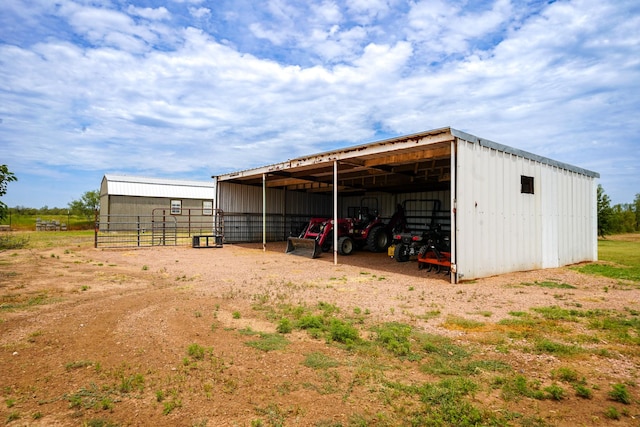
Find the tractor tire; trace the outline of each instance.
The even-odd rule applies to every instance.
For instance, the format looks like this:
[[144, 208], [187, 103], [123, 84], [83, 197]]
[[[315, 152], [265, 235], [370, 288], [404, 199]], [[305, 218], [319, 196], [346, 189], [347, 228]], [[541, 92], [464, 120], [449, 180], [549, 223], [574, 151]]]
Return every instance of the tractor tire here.
[[390, 243], [390, 238], [386, 230], [381, 226], [377, 226], [370, 230], [367, 239], [367, 244], [371, 252], [382, 252], [386, 250], [391, 242]]
[[409, 261], [410, 257], [407, 245], [403, 243], [400, 243], [395, 246], [394, 253], [394, 259], [398, 262], [405, 262]]
[[333, 245], [333, 232], [330, 232], [325, 238], [324, 242], [321, 247], [322, 252], [329, 252]]
[[347, 236], [343, 236], [338, 239], [338, 251], [340, 255], [348, 255], [352, 254], [355, 246], [355, 244], [352, 238]]

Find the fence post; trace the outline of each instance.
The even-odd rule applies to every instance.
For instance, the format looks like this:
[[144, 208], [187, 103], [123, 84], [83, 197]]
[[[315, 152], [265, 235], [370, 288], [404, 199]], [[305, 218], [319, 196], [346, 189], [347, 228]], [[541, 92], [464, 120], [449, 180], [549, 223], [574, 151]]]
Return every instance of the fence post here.
[[164, 209], [163, 212], [163, 216], [162, 235], [162, 241], [161, 245], [164, 246], [166, 245], [166, 214]]
[[138, 214], [137, 219], [137, 246], [140, 247], [140, 217]]

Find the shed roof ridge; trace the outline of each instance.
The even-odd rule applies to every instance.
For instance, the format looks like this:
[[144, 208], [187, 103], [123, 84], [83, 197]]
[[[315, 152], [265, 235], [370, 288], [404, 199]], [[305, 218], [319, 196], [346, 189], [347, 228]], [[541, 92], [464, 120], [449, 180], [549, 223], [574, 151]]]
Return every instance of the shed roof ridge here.
[[104, 177], [109, 182], [118, 182], [136, 184], [164, 185], [171, 186], [184, 186], [215, 187], [215, 183], [212, 181], [205, 181], [181, 179], [158, 178], [152, 177], [147, 177], [131, 175], [113, 174], [105, 174]]

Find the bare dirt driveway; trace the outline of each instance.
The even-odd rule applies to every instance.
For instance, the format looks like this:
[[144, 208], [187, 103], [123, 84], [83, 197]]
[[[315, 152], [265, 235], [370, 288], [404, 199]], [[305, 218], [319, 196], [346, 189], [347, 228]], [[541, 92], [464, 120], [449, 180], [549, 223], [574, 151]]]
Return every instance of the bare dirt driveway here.
[[397, 263], [383, 254], [357, 253], [334, 266], [330, 255], [314, 260], [284, 254], [284, 245], [271, 245], [265, 253], [256, 245], [228, 245], [218, 249], [171, 247], [118, 250], [93, 249], [91, 239], [76, 238], [34, 248], [0, 251], [0, 421], [11, 425], [74, 426], [78, 425], [167, 426], [356, 426], [431, 425], [640, 425], [638, 397], [640, 285], [581, 273], [571, 267], [513, 274], [452, 285], [441, 275], [418, 270], [416, 262]]

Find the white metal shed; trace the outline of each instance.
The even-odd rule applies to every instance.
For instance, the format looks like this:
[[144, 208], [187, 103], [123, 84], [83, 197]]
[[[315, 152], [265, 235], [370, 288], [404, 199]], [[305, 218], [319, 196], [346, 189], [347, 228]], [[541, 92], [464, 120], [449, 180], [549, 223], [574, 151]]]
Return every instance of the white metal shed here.
[[381, 209], [389, 213], [395, 205], [409, 200], [440, 199], [446, 216], [443, 220], [448, 226], [451, 241], [452, 281], [467, 280], [510, 272], [554, 267], [597, 259], [596, 173], [477, 137], [452, 128], [443, 128], [289, 160], [281, 163], [213, 177], [217, 185], [216, 207], [225, 211], [225, 222], [235, 212], [262, 214], [261, 232], [264, 245], [269, 240], [283, 240], [280, 233], [271, 233], [277, 224], [266, 215], [286, 218], [292, 215], [332, 214], [335, 219], [345, 214], [346, 206], [360, 197], [374, 195], [380, 199]]
[[101, 217], [117, 215], [151, 215], [152, 209], [171, 209], [171, 204], [179, 201], [181, 208], [203, 209], [203, 201], [211, 210], [215, 194], [215, 183], [211, 181], [179, 180], [141, 177], [124, 175], [106, 174], [102, 180], [100, 191], [100, 209]]

